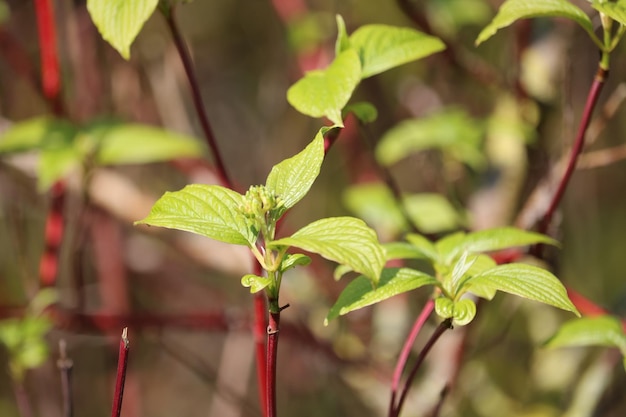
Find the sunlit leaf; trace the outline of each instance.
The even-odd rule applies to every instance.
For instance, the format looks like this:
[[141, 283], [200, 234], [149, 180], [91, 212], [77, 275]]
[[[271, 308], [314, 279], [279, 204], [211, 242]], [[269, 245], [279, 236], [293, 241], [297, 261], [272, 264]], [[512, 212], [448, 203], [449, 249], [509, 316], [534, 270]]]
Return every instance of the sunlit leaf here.
[[102, 37], [108, 42], [126, 59], [130, 59], [130, 47], [143, 26], [154, 11], [157, 5], [159, 0], [87, 0], [87, 9], [95, 25], [98, 29]]
[[570, 19], [577, 23], [592, 36], [594, 36], [592, 23], [588, 16], [579, 8], [567, 0], [508, 0], [502, 4], [497, 14], [489, 25], [483, 29], [476, 40], [476, 45], [480, 44], [491, 37], [500, 29], [508, 26], [518, 20], [539, 17], [562, 17]]
[[178, 158], [203, 156], [204, 148], [200, 142], [187, 136], [156, 127], [145, 125], [117, 123], [99, 123], [89, 128], [84, 132], [95, 142], [96, 150], [95, 159], [98, 164], [103, 165], [128, 164], [138, 164], [172, 160]]
[[256, 293], [262, 290], [266, 287], [272, 283], [272, 279], [268, 277], [264, 277], [251, 274], [247, 274], [242, 277], [241, 282], [242, 286], [250, 288], [250, 293]]
[[143, 224], [187, 231], [228, 243], [243, 245], [252, 245], [255, 239], [239, 209], [243, 200], [243, 196], [227, 188], [215, 185], [200, 185], [196, 184], [187, 186], [179, 191], [166, 193], [154, 204], [149, 215], [134, 224]]
[[479, 168], [485, 161], [479, 149], [485, 128], [479, 123], [471, 118], [463, 111], [456, 109], [449, 109], [426, 117], [403, 121], [384, 134], [377, 146], [376, 157], [385, 166], [391, 165], [408, 156], [412, 153], [435, 148], [448, 152], [457, 159], [475, 168]]
[[335, 44], [335, 55], [338, 56], [344, 51], [350, 48], [350, 43], [349, 38], [347, 34], [345, 22], [341, 15], [336, 15], [336, 20], [338, 29], [338, 33], [337, 38]]
[[350, 37], [350, 46], [357, 51], [362, 63], [362, 78], [366, 78], [383, 72], [396, 67], [428, 56], [445, 49], [445, 44], [439, 39], [410, 28], [402, 28], [378, 24], [361, 26]]
[[559, 280], [550, 272], [535, 266], [514, 263], [499, 266], [475, 275], [462, 284], [464, 289], [471, 292], [473, 284], [508, 293], [570, 311], [579, 316], [579, 312], [569, 299], [565, 288]]
[[300, 112], [312, 117], [326, 117], [337, 126], [343, 127], [342, 110], [347, 104], [360, 80], [361, 67], [358, 55], [354, 50], [348, 49], [338, 55], [328, 68], [309, 72], [301, 79], [288, 89], [287, 98], [290, 104]]
[[428, 239], [424, 236], [417, 234], [411, 233], [406, 236], [406, 240], [417, 250], [421, 253], [420, 257], [424, 257], [429, 259], [434, 262], [438, 259], [438, 253], [437, 249], [433, 243]]
[[77, 132], [77, 128], [70, 123], [64, 120], [45, 117], [40, 117], [19, 122], [14, 124], [0, 136], [0, 153], [4, 153], [21, 152], [31, 150], [41, 150], [47, 148], [57, 148], [61, 145], [65, 145], [72, 142]]
[[592, 7], [616, 21], [623, 25], [626, 25], [626, 1], [622, 0], [612, 1], [605, 1], [593, 0]]
[[442, 318], [453, 318], [455, 324], [461, 326], [469, 324], [474, 318], [476, 314], [476, 305], [471, 299], [465, 299], [457, 301], [456, 302], [446, 297], [440, 297], [435, 300], [435, 312]]
[[320, 129], [313, 141], [302, 151], [296, 155], [281, 162], [273, 167], [266, 181], [266, 187], [277, 195], [283, 200], [285, 208], [290, 208], [303, 198], [310, 189], [313, 183], [319, 174], [321, 165], [324, 158], [324, 150], [323, 139], [324, 129]]
[[375, 232], [365, 224], [362, 220], [350, 217], [336, 217], [318, 220], [302, 228], [291, 236], [272, 242], [272, 246], [294, 246], [304, 250], [318, 254], [327, 259], [350, 266], [353, 270], [367, 276], [374, 282], [377, 282], [385, 262], [384, 251], [378, 240]]
[[337, 317], [358, 309], [380, 302], [396, 295], [416, 289], [426, 285], [437, 285], [438, 281], [433, 277], [422, 272], [407, 268], [386, 268], [383, 271], [377, 286], [373, 287], [371, 280], [363, 276], [357, 278], [348, 285], [342, 292], [335, 304], [331, 309], [326, 317], [325, 324]]

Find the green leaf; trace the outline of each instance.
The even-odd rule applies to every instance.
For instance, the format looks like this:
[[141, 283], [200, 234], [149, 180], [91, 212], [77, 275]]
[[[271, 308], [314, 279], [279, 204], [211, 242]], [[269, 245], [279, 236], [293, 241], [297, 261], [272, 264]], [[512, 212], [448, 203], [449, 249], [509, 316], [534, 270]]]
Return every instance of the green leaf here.
[[476, 314], [476, 305], [471, 299], [465, 299], [457, 301], [456, 302], [446, 297], [440, 297], [435, 300], [435, 312], [442, 318], [453, 318], [455, 324], [461, 326], [469, 324], [474, 318]]
[[362, 66], [362, 78], [367, 78], [404, 64], [423, 58], [445, 49], [445, 45], [440, 39], [420, 32], [410, 28], [401, 28], [379, 24], [363, 26], [355, 31], [350, 37], [350, 44], [359, 54]]
[[281, 162], [273, 167], [267, 178], [266, 187], [277, 195], [283, 200], [285, 208], [291, 208], [307, 194], [318, 175], [324, 158], [324, 151], [323, 136], [326, 131], [323, 127], [317, 134], [313, 141], [302, 151], [296, 155]]
[[41, 150], [47, 148], [53, 148], [72, 142], [78, 130], [70, 123], [64, 120], [45, 117], [40, 117], [19, 122], [14, 124], [0, 136], [0, 153], [5, 153], [20, 152], [32, 150]]
[[345, 22], [341, 15], [336, 15], [336, 19], [338, 30], [337, 39], [335, 43], [335, 55], [338, 56], [344, 51], [350, 48], [350, 42], [347, 34]]
[[333, 273], [333, 277], [335, 281], [339, 280], [346, 274], [353, 271], [353, 270], [350, 266], [346, 265], [341, 265], [340, 263], [335, 269]]
[[396, 235], [406, 229], [406, 222], [402, 213], [393, 195], [387, 186], [381, 183], [367, 183], [349, 186], [343, 194], [342, 199], [345, 206], [358, 217], [363, 219], [377, 230], [383, 231], [391, 235]]
[[325, 320], [325, 326], [331, 320], [339, 316], [364, 307], [380, 302], [396, 295], [416, 289], [426, 285], [438, 285], [438, 281], [433, 277], [422, 272], [407, 268], [385, 268], [382, 273], [378, 285], [374, 288], [371, 281], [367, 277], [361, 276], [352, 281], [342, 292], [335, 304], [330, 310]]
[[[485, 271], [496, 267], [497, 265], [495, 261], [488, 255], [478, 254], [480, 255], [472, 255], [473, 262], [466, 274], [468, 276], [476, 275]], [[489, 300], [493, 299], [496, 293], [496, 290], [488, 286], [482, 286], [475, 283], [472, 286], [470, 292], [479, 297]], [[454, 291], [458, 291], [458, 287], [457, 289]]]
[[39, 290], [35, 296], [30, 302], [29, 308], [31, 313], [36, 316], [40, 315], [44, 310], [58, 301], [58, 294], [56, 290], [52, 288], [44, 288]]
[[343, 127], [342, 110], [347, 104], [360, 80], [361, 68], [358, 55], [354, 50], [348, 49], [337, 56], [330, 66], [324, 70], [317, 70], [309, 72], [301, 79], [288, 89], [287, 98], [290, 104], [300, 112], [312, 117], [326, 117], [337, 126]]
[[244, 197], [229, 189], [216, 185], [189, 185], [177, 192], [167, 192], [154, 204], [149, 215], [135, 224], [143, 224], [187, 231], [228, 243], [250, 246], [254, 244], [255, 236], [248, 228], [244, 216], [238, 211]]
[[6, 346], [9, 351], [12, 351], [18, 347], [21, 342], [22, 338], [21, 322], [16, 319], [6, 319], [1, 321], [0, 322], [0, 341]]
[[385, 249], [387, 261], [397, 259], [419, 259], [428, 258], [421, 249], [409, 243], [403, 242], [391, 242], [382, 244], [384, 249]]
[[593, 346], [616, 347], [626, 356], [626, 335], [620, 321], [616, 317], [608, 316], [586, 317], [570, 321], [562, 325], [554, 336], [546, 342], [546, 346], [552, 348], [574, 346]]
[[418, 234], [411, 233], [406, 236], [406, 240], [417, 250], [422, 254], [418, 257], [425, 257], [435, 263], [438, 258], [438, 252], [436, 247], [430, 240], [423, 236]]
[[511, 264], [501, 265], [476, 275], [470, 278], [462, 284], [462, 289], [472, 292], [472, 285], [477, 285], [508, 293], [570, 311], [579, 316], [581, 315], [569, 299], [565, 288], [557, 278], [549, 272], [536, 266], [515, 263]]
[[301, 254], [287, 254], [283, 260], [280, 266], [280, 270], [284, 272], [289, 269], [298, 266], [308, 266], [311, 262], [311, 258], [305, 255]]
[[464, 224], [459, 214], [449, 201], [444, 196], [434, 193], [419, 193], [421, 194], [408, 195], [403, 197], [404, 205], [409, 216], [421, 231], [425, 233], [439, 233], [452, 230]]
[[602, 13], [623, 25], [626, 25], [626, 1], [622, 0], [618, 0], [613, 2], [604, 0], [603, 1], [595, 0], [592, 3], [592, 7], [598, 11]]
[[302, 228], [291, 236], [271, 242], [271, 246], [294, 246], [310, 252], [316, 253], [327, 259], [350, 266], [353, 270], [370, 278], [373, 282], [377, 282], [385, 262], [384, 250], [378, 241], [376, 233], [361, 220], [350, 217], [335, 217], [318, 220]]
[[368, 102], [359, 102], [352, 104], [348, 104], [345, 108], [343, 113], [346, 114], [351, 113], [358, 118], [361, 123], [365, 124], [372, 123], [376, 120], [378, 116], [378, 112], [375, 106]]
[[250, 293], [256, 293], [262, 290], [268, 286], [272, 283], [272, 279], [269, 277], [263, 277], [251, 274], [247, 274], [242, 277], [241, 282], [242, 286], [250, 288]]
[[85, 155], [70, 142], [66, 144], [66, 147], [61, 147], [57, 149], [47, 149], [42, 151], [40, 155], [38, 167], [38, 177], [37, 179], [39, 191], [44, 191], [48, 189], [57, 181], [67, 176], [71, 171], [80, 167]]
[[101, 165], [130, 164], [139, 164], [171, 160], [176, 158], [199, 157], [203, 155], [204, 149], [201, 143], [197, 140], [188, 136], [168, 131], [161, 128], [146, 125], [100, 122], [87, 128], [85, 132], [95, 144], [96, 148], [95, 161]]
[[437, 253], [436, 264], [442, 267], [451, 265], [454, 261], [456, 257], [462, 253], [463, 249], [462, 243], [466, 235], [464, 232], [458, 232], [446, 236], [435, 243], [435, 248]]
[[576, 22], [586, 31], [591, 35], [595, 37], [592, 23], [588, 16], [579, 8], [566, 0], [508, 0], [502, 4], [497, 14], [490, 24], [483, 29], [476, 40], [476, 45], [478, 45], [491, 37], [500, 29], [508, 26], [518, 20], [539, 17], [562, 17], [570, 19]]
[[388, 166], [393, 164], [413, 153], [433, 148], [440, 149], [451, 154], [455, 158], [474, 168], [480, 168], [484, 162], [484, 158], [480, 150], [480, 146], [484, 132], [483, 125], [470, 117], [466, 112], [458, 109], [448, 109], [422, 118], [406, 120], [400, 123], [383, 135], [376, 149], [376, 157], [383, 165]]
[[449, 292], [452, 297], [456, 296], [459, 284], [466, 275], [466, 274], [473, 265], [476, 260], [475, 257], [468, 256], [468, 252], [463, 252], [463, 253], [458, 260], [454, 266], [451, 273], [444, 278], [443, 287]]
[[15, 359], [23, 369], [32, 369], [40, 366], [47, 360], [48, 354], [48, 349], [44, 340], [40, 338], [40, 339], [29, 340], [26, 344], [25, 342], [16, 353]]
[[143, 26], [154, 11], [157, 5], [159, 0], [87, 0], [87, 9], [93, 21], [105, 41], [109, 42], [127, 61], [130, 57], [130, 47]]

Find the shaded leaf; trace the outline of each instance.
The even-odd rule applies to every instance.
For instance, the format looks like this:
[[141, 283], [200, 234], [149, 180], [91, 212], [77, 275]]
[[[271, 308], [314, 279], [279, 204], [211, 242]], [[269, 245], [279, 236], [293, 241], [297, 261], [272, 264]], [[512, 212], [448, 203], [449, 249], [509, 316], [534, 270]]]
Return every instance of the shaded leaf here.
[[95, 161], [101, 165], [128, 164], [139, 164], [172, 160], [178, 158], [203, 156], [204, 150], [202, 143], [193, 138], [157, 127], [137, 124], [113, 123], [102, 122], [88, 128], [86, 132], [96, 144]]
[[559, 280], [550, 272], [535, 266], [514, 263], [499, 266], [475, 275], [462, 284], [462, 288], [471, 292], [473, 284], [508, 293], [570, 311], [579, 316], [579, 312], [569, 299], [565, 288]]
[[422, 193], [404, 196], [403, 200], [408, 214], [411, 219], [417, 226], [421, 232], [428, 233], [439, 233], [451, 230], [463, 225], [462, 219], [459, 214], [449, 201], [442, 195], [434, 193]]
[[285, 271], [288, 269], [293, 268], [297, 266], [308, 266], [311, 262], [311, 258], [305, 255], [301, 254], [287, 254], [283, 260], [280, 267], [281, 271]]
[[0, 153], [21, 152], [31, 150], [40, 150], [48, 148], [58, 148], [72, 142], [77, 132], [77, 128], [70, 123], [64, 120], [45, 117], [40, 117], [19, 122], [14, 124], [0, 136]]
[[354, 50], [348, 49], [337, 56], [330, 66], [324, 70], [317, 70], [309, 72], [301, 79], [288, 89], [287, 98], [290, 104], [300, 112], [312, 117], [326, 117], [337, 126], [343, 127], [342, 110], [347, 104], [360, 80], [361, 67], [358, 55]]
[[478, 36], [475, 43], [478, 45], [491, 37], [500, 29], [508, 26], [518, 20], [539, 17], [563, 17], [574, 21], [592, 36], [594, 36], [592, 23], [588, 16], [579, 8], [566, 0], [508, 0], [502, 4], [497, 14], [489, 25], [484, 28]]
[[130, 57], [130, 47], [143, 26], [154, 11], [158, 3], [158, 0], [87, 0], [87, 9], [93, 21], [105, 41], [109, 42], [127, 61]]
[[618, 22], [623, 25], [626, 25], [626, 1], [622, 0], [612, 1], [604, 1], [594, 0], [592, 3], [592, 7], [602, 13], [608, 16], [612, 19]]
[[361, 123], [365, 124], [374, 122], [378, 116], [378, 112], [375, 106], [368, 102], [360, 102], [356, 103], [347, 105], [344, 110], [344, 118], [347, 113], [352, 113]]
[[384, 250], [379, 243], [375, 232], [365, 224], [362, 220], [350, 217], [335, 217], [318, 220], [302, 228], [291, 236], [271, 242], [271, 246], [294, 246], [304, 250], [318, 254], [325, 258], [350, 267], [355, 271], [365, 275], [373, 281], [377, 282], [385, 262]]
[[375, 228], [389, 235], [396, 235], [406, 228], [406, 222], [402, 213], [398, 207], [396, 200], [388, 187], [381, 183], [368, 183], [349, 186], [343, 194], [343, 202], [346, 207], [358, 217], [363, 219]]
[[361, 60], [362, 68], [362, 78], [366, 78], [383, 72], [395, 67], [423, 58], [445, 49], [445, 44], [439, 39], [410, 28], [402, 28], [378, 24], [361, 26], [350, 37], [350, 46], [356, 50]]
[[425, 117], [403, 121], [385, 133], [378, 144], [376, 151], [376, 157], [380, 163], [387, 166], [395, 163], [415, 152], [436, 148], [448, 152], [455, 158], [475, 168], [480, 168], [484, 162], [484, 158], [479, 149], [484, 131], [484, 127], [461, 110], [455, 109], [449, 109]]
[[323, 127], [317, 134], [313, 141], [302, 151], [294, 156], [283, 161], [273, 167], [266, 181], [266, 187], [277, 195], [283, 200], [285, 208], [291, 208], [307, 194], [318, 175], [324, 158], [324, 151], [323, 136], [326, 130]]
[[626, 356], [626, 336], [622, 324], [618, 319], [611, 316], [599, 316], [597, 317], [585, 317], [570, 321], [562, 325], [554, 336], [546, 342], [546, 346], [552, 348], [574, 346], [595, 346], [614, 347], [619, 349]]
[[380, 302], [396, 295], [416, 289], [426, 285], [437, 285], [438, 281], [433, 277], [427, 274], [408, 268], [384, 268], [377, 286], [373, 287], [371, 282], [368, 278], [361, 276], [352, 281], [342, 292], [334, 306], [330, 310], [325, 320], [325, 326], [331, 320], [339, 316], [364, 307]]
[[255, 236], [248, 228], [244, 216], [238, 211], [244, 197], [228, 188], [215, 185], [202, 185], [196, 184], [187, 186], [180, 191], [172, 192], [167, 192], [154, 204], [149, 215], [134, 224], [143, 224], [187, 231], [205, 236], [223, 242], [249, 246], [254, 244]]

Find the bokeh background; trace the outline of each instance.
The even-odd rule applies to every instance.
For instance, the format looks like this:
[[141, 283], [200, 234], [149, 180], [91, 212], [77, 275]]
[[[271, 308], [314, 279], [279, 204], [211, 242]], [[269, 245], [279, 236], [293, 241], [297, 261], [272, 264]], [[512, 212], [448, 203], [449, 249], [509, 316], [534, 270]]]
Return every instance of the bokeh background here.
[[[500, 0], [355, 1], [307, 0], [195, 0], [178, 8], [177, 20], [190, 47], [209, 118], [229, 172], [241, 190], [263, 182], [272, 165], [304, 148], [323, 122], [299, 114], [286, 102], [286, 91], [305, 71], [324, 67], [334, 58], [335, 14], [342, 14], [350, 33], [363, 24], [376, 23], [412, 27], [443, 38], [447, 51], [363, 81], [355, 98], [372, 102], [379, 116], [364, 132], [350, 122], [329, 154], [310, 194], [289, 215], [283, 230], [292, 231], [318, 218], [348, 214], [364, 217], [384, 241], [400, 239], [406, 227], [384, 203], [385, 197], [362, 191], [381, 182], [372, 151], [388, 130], [407, 118], [424, 118], [454, 109], [472, 121], [451, 127], [455, 135], [477, 132], [481, 163], [469, 164], [453, 149], [429, 149], [409, 154], [389, 169], [405, 194], [442, 196], [446, 203], [417, 206], [414, 221], [437, 236], [458, 228], [479, 229], [515, 223], [529, 228], [534, 221], [517, 215], [541, 209], [542, 192], [532, 193], [571, 145], [589, 86], [597, 68], [598, 51], [581, 28], [562, 19], [540, 19], [516, 23], [479, 47], [473, 45], [478, 33], [494, 16]], [[76, 416], [110, 415], [119, 335], [123, 326], [130, 325], [131, 354], [123, 412], [124, 417], [260, 416], [251, 335], [252, 301], [239, 278], [252, 267], [245, 251], [185, 233], [133, 227], [162, 193], [192, 183], [214, 183], [217, 179], [205, 162], [187, 160], [95, 170], [86, 191], [74, 177], [66, 203], [67, 237], [62, 248], [58, 313], [48, 339], [51, 353], [44, 366], [28, 372], [25, 388], [36, 415], [46, 417], [63, 415], [57, 364], [59, 340], [64, 339], [73, 365]], [[499, 294], [492, 302], [481, 304], [477, 318], [467, 329], [456, 329], [443, 337], [418, 378], [403, 416], [430, 416], [447, 385], [441, 416], [581, 417], [626, 415], [626, 376], [618, 353], [605, 349], [543, 349], [541, 345], [570, 315], [549, 307]], [[280, 416], [385, 416], [392, 368], [408, 329], [429, 295], [424, 291], [407, 294], [341, 318], [324, 328], [322, 319], [350, 278], [335, 283], [331, 264], [316, 257], [311, 267], [295, 270], [284, 279], [282, 299], [291, 305], [283, 314], [278, 370], [278, 407]], [[127, 62], [99, 37], [82, 1], [54, 0], [67, 116], [77, 124], [104, 117], [156, 125], [202, 139], [182, 66], [163, 18], [156, 12], [138, 36]], [[622, 45], [613, 55], [610, 75], [589, 138], [593, 141], [574, 176], [552, 231], [563, 245], [549, 254], [548, 263], [565, 284], [618, 316], [626, 314], [626, 181], [623, 145], [626, 53]], [[0, 157], [0, 320], [19, 315], [38, 289], [38, 271], [50, 194], [37, 191], [34, 169], [37, 154]], [[3, 130], [15, 122], [51, 113], [25, 65], [20, 72], [10, 62], [14, 47], [19, 47], [38, 78], [38, 48], [33, 1], [9, 0], [0, 3], [5, 15], [0, 28], [0, 122]], [[0, 416], [18, 416], [5, 350], [0, 346]], [[416, 343], [414, 355], [437, 323], [432, 319]], [[586, 1], [572, 1], [591, 15], [597, 28], [600, 21]]]

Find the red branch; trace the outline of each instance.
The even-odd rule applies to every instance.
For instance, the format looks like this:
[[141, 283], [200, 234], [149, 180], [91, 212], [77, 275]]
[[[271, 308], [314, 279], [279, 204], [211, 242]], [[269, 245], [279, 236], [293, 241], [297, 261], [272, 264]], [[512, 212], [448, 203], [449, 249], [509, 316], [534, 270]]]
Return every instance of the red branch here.
[[42, 86], [43, 94], [50, 103], [55, 114], [59, 115], [63, 113], [63, 108], [59, 96], [61, 85], [60, 69], [56, 41], [57, 43], [56, 26], [51, 0], [35, 0], [35, 7], [38, 31], [40, 52]]
[[65, 184], [61, 181], [57, 181], [53, 186], [51, 190], [51, 204], [47, 214], [44, 236], [45, 248], [40, 261], [40, 268], [39, 273], [41, 286], [44, 287], [54, 286], [57, 278], [59, 262], [60, 248], [63, 238], [65, 226], [63, 215], [63, 210], [65, 203]]
[[120, 417], [122, 404], [123, 395], [127, 369], [129, 346], [129, 341], [127, 337], [127, 328], [124, 328], [120, 341], [119, 348], [118, 365], [117, 369], [115, 390], [111, 417]]

